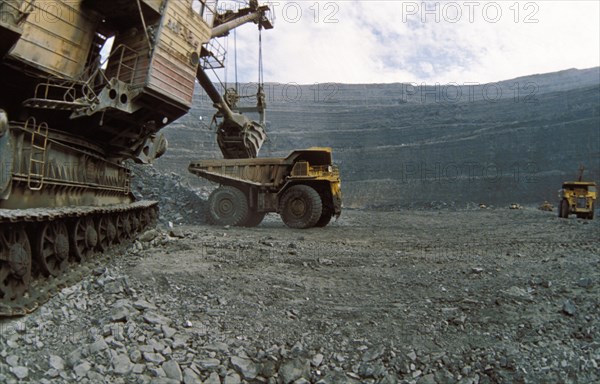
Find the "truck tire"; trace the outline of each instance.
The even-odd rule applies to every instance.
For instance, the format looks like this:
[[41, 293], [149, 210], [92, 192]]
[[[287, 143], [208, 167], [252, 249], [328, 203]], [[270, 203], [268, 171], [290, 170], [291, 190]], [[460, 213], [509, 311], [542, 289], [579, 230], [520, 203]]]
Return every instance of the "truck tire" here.
[[558, 210], [557, 208], [557, 213], [559, 218], [563, 218], [562, 213], [563, 201], [562, 199], [559, 203]]
[[567, 200], [561, 200], [558, 211], [559, 211], [559, 217], [564, 218], [568, 218], [569, 212], [569, 205]]
[[237, 188], [229, 186], [221, 186], [212, 192], [208, 200], [208, 219], [210, 223], [218, 225], [224, 225], [237, 226], [241, 225], [247, 220], [249, 212], [248, 202], [244, 193]]
[[321, 217], [323, 208], [320, 196], [316, 190], [309, 186], [305, 185], [296, 185], [289, 188], [280, 200], [279, 211], [284, 222], [290, 228], [302, 229], [314, 227]]
[[324, 205], [323, 206], [322, 212], [321, 216], [315, 225], [315, 227], [324, 227], [328, 225], [332, 218], [333, 214], [332, 210], [328, 207]]
[[595, 203], [592, 203], [591, 210], [588, 215], [586, 219], [593, 220], [595, 211]]
[[266, 214], [265, 212], [257, 212], [253, 210], [250, 210], [248, 216], [246, 220], [242, 225], [242, 226], [247, 227], [255, 227], [259, 225], [263, 220]]

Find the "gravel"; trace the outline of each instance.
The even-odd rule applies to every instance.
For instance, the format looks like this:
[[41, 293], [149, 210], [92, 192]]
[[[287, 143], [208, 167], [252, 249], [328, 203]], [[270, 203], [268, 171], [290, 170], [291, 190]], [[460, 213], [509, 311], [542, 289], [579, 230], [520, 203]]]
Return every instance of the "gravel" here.
[[73, 286], [66, 288], [30, 316], [0, 320], [0, 383], [417, 383], [600, 382], [600, 262], [599, 223], [575, 219], [563, 220], [550, 213], [526, 206], [519, 210], [500, 209], [444, 210], [390, 212], [347, 210], [339, 221], [326, 228], [298, 232], [284, 227], [274, 215], [257, 228], [227, 228], [199, 225], [178, 227], [183, 237], [172, 237], [168, 226], [161, 226], [139, 241], [97, 258], [103, 266]]

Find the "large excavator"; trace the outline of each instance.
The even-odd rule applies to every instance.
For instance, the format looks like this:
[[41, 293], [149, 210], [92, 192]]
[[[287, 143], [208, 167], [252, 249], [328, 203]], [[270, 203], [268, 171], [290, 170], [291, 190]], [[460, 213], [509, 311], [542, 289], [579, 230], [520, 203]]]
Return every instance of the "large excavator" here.
[[[207, 72], [224, 65], [224, 53], [219, 39], [242, 24], [255, 23], [260, 31], [273, 28], [269, 7], [252, 0], [239, 9], [219, 12], [217, 1], [201, 0], [0, 0], [0, 315], [16, 315], [30, 312], [51, 295], [54, 288], [68, 279], [72, 261], [84, 261], [94, 253], [126, 240], [157, 220], [157, 202], [135, 200], [130, 190], [130, 172], [124, 161], [131, 159], [139, 163], [149, 163], [165, 152], [167, 144], [160, 130], [190, 111], [196, 80], [203, 87], [214, 103], [218, 116], [217, 138], [225, 159], [255, 158], [265, 138], [264, 121], [252, 121], [234, 109], [217, 90]], [[264, 117], [264, 95], [259, 91], [256, 111]], [[103, 54], [109, 40], [114, 43], [107, 55]]]

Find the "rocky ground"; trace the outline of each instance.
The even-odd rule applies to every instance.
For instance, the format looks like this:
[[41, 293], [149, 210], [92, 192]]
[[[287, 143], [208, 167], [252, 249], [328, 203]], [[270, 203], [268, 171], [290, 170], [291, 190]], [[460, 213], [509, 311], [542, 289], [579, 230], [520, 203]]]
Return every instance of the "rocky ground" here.
[[300, 231], [285, 228], [277, 216], [269, 216], [260, 227], [249, 229], [213, 227], [203, 225], [164, 227], [145, 233], [134, 244], [113, 250], [110, 255], [99, 255], [92, 274], [74, 286], [68, 287], [29, 317], [0, 320], [0, 382], [5, 383], [251, 383], [591, 383], [600, 381], [600, 221], [556, 218], [556, 214], [527, 207], [519, 210], [497, 207], [493, 209], [437, 209], [389, 212], [346, 210], [340, 220], [326, 228]]
[[132, 192], [138, 200], [153, 200], [159, 202], [160, 212], [160, 220], [162, 224], [169, 225], [169, 222], [174, 225], [185, 223], [188, 224], [201, 224], [205, 223], [205, 203], [212, 188], [208, 187], [201, 187], [192, 188], [188, 179], [174, 172], [168, 173], [160, 172], [152, 166], [129, 164], [133, 175]]

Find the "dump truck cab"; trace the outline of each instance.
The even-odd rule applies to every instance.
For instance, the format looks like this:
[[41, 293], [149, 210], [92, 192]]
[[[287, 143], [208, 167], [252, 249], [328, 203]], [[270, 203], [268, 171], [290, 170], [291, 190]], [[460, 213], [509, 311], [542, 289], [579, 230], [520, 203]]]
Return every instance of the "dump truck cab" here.
[[190, 172], [221, 185], [209, 196], [207, 215], [208, 221], [217, 225], [255, 226], [261, 223], [266, 213], [275, 212], [280, 214], [285, 224], [293, 228], [325, 227], [333, 216], [340, 217], [342, 201], [340, 174], [338, 167], [333, 164], [331, 148], [316, 147], [303, 150], [296, 150], [284, 158], [219, 159], [194, 161], [188, 168]]
[[571, 214], [576, 214], [577, 218], [594, 219], [595, 202], [597, 198], [597, 188], [596, 183], [593, 182], [577, 181], [571, 182], [564, 182], [561, 189], [558, 191], [558, 195], [560, 202], [558, 212], [559, 217], [566, 218]]
[[323, 199], [323, 208], [330, 217], [334, 215], [338, 218], [341, 213], [342, 200], [341, 189], [341, 182], [339, 168], [333, 164], [332, 153], [331, 148], [312, 148], [305, 150], [300, 150], [292, 152], [286, 159], [286, 163], [293, 164], [290, 174], [286, 176], [284, 185], [279, 194], [281, 196], [293, 186], [301, 184], [310, 186], [316, 190]]

